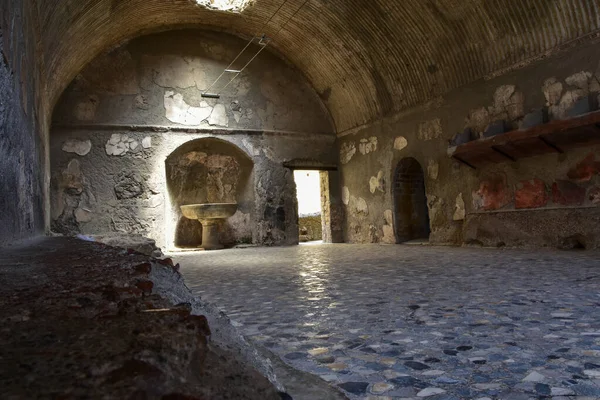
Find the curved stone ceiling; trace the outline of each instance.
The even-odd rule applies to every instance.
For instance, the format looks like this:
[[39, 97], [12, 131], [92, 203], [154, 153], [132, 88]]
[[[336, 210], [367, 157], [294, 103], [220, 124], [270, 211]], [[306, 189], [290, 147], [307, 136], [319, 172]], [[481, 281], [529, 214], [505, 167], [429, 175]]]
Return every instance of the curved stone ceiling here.
[[[274, 37], [273, 45], [280, 54], [304, 73], [328, 106], [339, 133], [401, 110], [417, 105], [467, 83], [543, 55], [565, 44], [594, 32], [600, 27], [600, 0], [310, 0], [288, 25]], [[226, 31], [242, 36], [254, 34], [285, 0], [258, 0], [241, 14], [212, 11], [197, 5], [194, 0], [37, 0], [49, 100], [53, 106], [62, 91], [81, 69], [98, 54], [129, 38], [149, 32], [191, 25]], [[302, 4], [304, 0], [289, 0], [265, 30], [268, 35], [274, 35], [286, 19]]]

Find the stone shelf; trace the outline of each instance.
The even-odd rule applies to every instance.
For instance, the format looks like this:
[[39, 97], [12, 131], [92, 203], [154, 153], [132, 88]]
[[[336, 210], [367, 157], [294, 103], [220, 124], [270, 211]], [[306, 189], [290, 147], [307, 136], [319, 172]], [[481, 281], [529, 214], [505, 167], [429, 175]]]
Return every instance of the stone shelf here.
[[513, 131], [487, 138], [477, 140], [448, 148], [448, 155], [460, 162], [475, 169], [487, 164], [518, 160], [518, 159], [550, 153], [563, 153], [573, 148], [600, 144], [600, 111], [597, 111], [566, 120], [558, 120], [533, 127], [528, 129]]

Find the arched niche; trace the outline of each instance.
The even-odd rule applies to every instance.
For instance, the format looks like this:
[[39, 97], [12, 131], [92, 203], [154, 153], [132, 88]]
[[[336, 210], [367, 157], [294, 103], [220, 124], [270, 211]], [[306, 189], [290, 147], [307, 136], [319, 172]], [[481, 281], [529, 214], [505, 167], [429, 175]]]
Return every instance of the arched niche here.
[[231, 246], [237, 243], [247, 243], [252, 241], [252, 212], [254, 201], [254, 194], [251, 183], [253, 179], [253, 161], [249, 156], [234, 144], [217, 138], [202, 138], [187, 142], [172, 152], [165, 160], [167, 194], [168, 198], [167, 214], [167, 242], [176, 247], [198, 247], [202, 241], [202, 232], [200, 222], [183, 217], [180, 209], [181, 205], [192, 204], [237, 202], [238, 210], [234, 216], [228, 219], [221, 228], [220, 237], [221, 243]]
[[423, 169], [417, 160], [410, 157], [401, 160], [396, 167], [394, 175], [394, 189], [393, 189], [396, 238], [397, 243], [400, 243], [416, 239], [428, 239], [430, 234], [430, 225], [425, 187], [425, 182]]

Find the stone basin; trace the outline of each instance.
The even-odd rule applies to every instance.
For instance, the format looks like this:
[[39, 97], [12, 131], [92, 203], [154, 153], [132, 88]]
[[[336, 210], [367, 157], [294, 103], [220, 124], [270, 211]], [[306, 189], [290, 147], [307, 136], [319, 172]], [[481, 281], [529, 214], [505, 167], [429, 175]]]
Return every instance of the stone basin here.
[[234, 215], [237, 210], [237, 203], [207, 203], [203, 204], [182, 205], [180, 208], [184, 216], [189, 219], [195, 219], [199, 220], [208, 219], [225, 219]]
[[199, 220], [202, 226], [202, 241], [201, 248], [208, 250], [222, 249], [224, 247], [219, 241], [219, 224], [223, 222], [228, 218], [235, 214], [237, 210], [237, 203], [205, 203], [203, 204], [182, 205], [180, 208], [184, 216], [189, 219]]

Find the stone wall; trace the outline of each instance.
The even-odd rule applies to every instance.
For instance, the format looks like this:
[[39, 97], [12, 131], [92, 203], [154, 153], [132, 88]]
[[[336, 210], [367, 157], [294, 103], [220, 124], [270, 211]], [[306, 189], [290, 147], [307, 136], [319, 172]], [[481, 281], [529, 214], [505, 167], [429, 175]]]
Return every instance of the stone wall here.
[[[282, 166], [287, 161], [300, 159], [329, 164], [335, 163], [335, 140], [328, 116], [317, 96], [297, 73], [280, 60], [265, 52], [225, 91], [220, 99], [207, 99], [200, 96], [243, 46], [244, 42], [226, 35], [196, 31], [177, 31], [139, 38], [96, 59], [75, 80], [63, 96], [55, 111], [51, 135], [52, 205], [52, 226], [55, 231], [71, 234], [137, 233], [152, 237], [161, 246], [171, 247], [183, 233], [186, 238], [179, 244], [194, 245], [201, 240], [193, 221], [181, 221], [180, 203], [224, 202], [235, 201], [239, 203], [238, 213], [228, 220], [221, 238], [229, 244], [250, 242], [269, 245], [298, 243], [296, 195], [292, 171]], [[174, 175], [193, 183], [186, 184], [170, 180]]]
[[[600, 146], [575, 149], [563, 154], [557, 153], [494, 164], [474, 170], [451, 159], [447, 154], [448, 145], [467, 128], [475, 138], [491, 135], [500, 123], [508, 129], [518, 129], [545, 115], [547, 120], [562, 119], [598, 109], [600, 90], [600, 58], [597, 54], [598, 45], [590, 44], [505, 75], [471, 84], [422, 106], [358, 129], [341, 133], [339, 138], [343, 201], [346, 209], [345, 239], [350, 242], [372, 242], [395, 243], [397, 239], [394, 224], [393, 173], [399, 162], [408, 157], [414, 157], [424, 170], [432, 242], [439, 244], [473, 243], [494, 246], [560, 246], [565, 242], [573, 242], [573, 236], [586, 247], [600, 247], [600, 225], [594, 223], [600, 202]], [[545, 219], [568, 221], [568, 225], [552, 224], [545, 226]]]
[[0, 14], [2, 18], [0, 30], [0, 187], [3, 191], [0, 195], [0, 246], [43, 233], [44, 227], [44, 184], [45, 126], [40, 121], [42, 102], [38, 97], [42, 85], [41, 78], [36, 70], [36, 33], [30, 13], [23, 5], [0, 3]]

